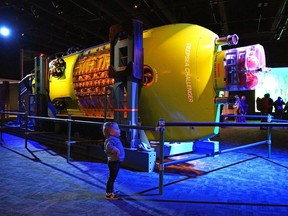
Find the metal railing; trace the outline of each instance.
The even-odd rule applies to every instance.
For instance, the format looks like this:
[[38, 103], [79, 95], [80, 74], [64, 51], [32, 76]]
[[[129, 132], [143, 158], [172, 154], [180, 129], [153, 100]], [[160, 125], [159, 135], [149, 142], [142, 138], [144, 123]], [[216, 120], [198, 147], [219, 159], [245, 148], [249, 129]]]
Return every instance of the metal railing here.
[[[271, 137], [271, 131], [272, 127], [288, 127], [288, 121], [284, 121], [278, 122], [277, 120], [273, 120], [273, 116], [269, 115], [268, 116], [258, 115], [241, 115], [241, 117], [261, 119], [267, 119], [267, 122], [165, 122], [163, 119], [158, 122], [160, 137], [160, 148], [159, 153], [160, 151], [159, 162], [159, 194], [162, 195], [163, 193], [163, 188], [164, 170], [165, 166], [187, 162], [217, 155], [240, 149], [251, 147], [259, 145], [267, 144], [268, 154], [268, 158], [272, 157], [271, 156], [271, 148], [272, 144]], [[237, 127], [267, 127], [267, 140], [257, 142], [236, 147], [225, 149], [215, 153], [198, 155], [197, 157], [188, 157], [184, 159], [179, 159], [174, 161], [164, 162], [164, 132], [166, 127], [225, 127]], [[227, 115], [230, 117], [239, 117], [239, 115]], [[275, 123], [272, 122], [275, 121]]]
[[[161, 119], [156, 127], [147, 126], [143, 126], [123, 125], [119, 124], [119, 127], [129, 130], [134, 129], [144, 130], [144, 131], [148, 130], [156, 132], [160, 134], [159, 139], [159, 160], [158, 164], [159, 176], [159, 194], [162, 195], [163, 193], [163, 188], [164, 170], [165, 166], [187, 162], [217, 155], [240, 149], [251, 147], [259, 145], [267, 144], [268, 152], [268, 158], [272, 157], [271, 156], [271, 148], [272, 144], [271, 137], [271, 127], [288, 127], [288, 121], [281, 121], [273, 120], [272, 116], [252, 115], [245, 115], [241, 117], [252, 118], [261, 118], [259, 119], [267, 118], [267, 122], [166, 122]], [[216, 152], [212, 152], [211, 154], [207, 154], [197, 155], [197, 157], [189, 157], [182, 159], [168, 162], [164, 162], [164, 144], [165, 140], [164, 135], [166, 127], [224, 127], [222, 126], [237, 127], [267, 127], [267, 140], [261, 141], [227, 149]], [[72, 123], [77, 123], [97, 125], [103, 125], [105, 122], [98, 122], [78, 120], [72, 120], [70, 114], [67, 119], [33, 116], [28, 116], [27, 113], [15, 112], [6, 112], [0, 111], [1, 121], [0, 129], [1, 141], [3, 141], [2, 137], [3, 121], [3, 115], [5, 119], [5, 114], [21, 115], [25, 115], [25, 148], [27, 148], [28, 138], [29, 134], [35, 133], [28, 130], [28, 123], [29, 119], [33, 119], [37, 120], [63, 122], [68, 124], [67, 135], [67, 162], [70, 162], [71, 145], [78, 142], [72, 140], [71, 135]], [[229, 117], [233, 117], [233, 115], [229, 115]]]
[[[25, 84], [26, 80], [29, 79], [34, 76], [34, 73], [29, 74], [27, 75], [18, 82], [19, 86], [19, 90], [18, 97], [20, 98], [27, 90], [27, 86]], [[32, 89], [32, 86], [31, 87]]]
[[[45, 121], [62, 122], [67, 123], [67, 138], [66, 142], [67, 146], [67, 162], [70, 162], [71, 154], [71, 145], [74, 144], [78, 143], [78, 141], [72, 140], [72, 124], [79, 124], [102, 125], [105, 123], [103, 122], [88, 121], [80, 120], [75, 120], [71, 118], [70, 114], [67, 119], [61, 118], [42, 117], [36, 116], [30, 116], [25, 112], [16, 112], [0, 111], [0, 117], [1, 115], [0, 124], [0, 133], [1, 141], [3, 141], [2, 136], [2, 132], [5, 127], [3, 123], [3, 116], [6, 114], [20, 115], [25, 121], [24, 127], [25, 133], [24, 140], [25, 138], [25, 148], [29, 147], [28, 146], [28, 139], [30, 134], [36, 134], [45, 133], [47, 132], [31, 131], [29, 130], [28, 125], [29, 119], [39, 120], [41, 121]], [[132, 129], [156, 131], [157, 129], [156, 127], [142, 126], [130, 125], [118, 124], [121, 129], [131, 130]], [[21, 127], [21, 125], [18, 126]]]

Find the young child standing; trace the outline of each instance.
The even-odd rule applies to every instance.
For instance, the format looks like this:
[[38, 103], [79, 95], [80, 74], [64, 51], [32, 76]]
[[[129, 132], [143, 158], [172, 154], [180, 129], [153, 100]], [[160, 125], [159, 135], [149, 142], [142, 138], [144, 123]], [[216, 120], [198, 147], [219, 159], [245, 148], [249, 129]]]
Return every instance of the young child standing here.
[[119, 199], [119, 196], [113, 191], [114, 189], [114, 183], [117, 177], [120, 168], [121, 162], [123, 162], [125, 157], [125, 153], [124, 150], [123, 145], [120, 139], [120, 130], [118, 124], [115, 122], [106, 122], [103, 126], [103, 133], [106, 138], [106, 139], [104, 143], [104, 150], [107, 155], [109, 172], [109, 176], [108, 180], [106, 184], [106, 199], [110, 200], [114, 200]]

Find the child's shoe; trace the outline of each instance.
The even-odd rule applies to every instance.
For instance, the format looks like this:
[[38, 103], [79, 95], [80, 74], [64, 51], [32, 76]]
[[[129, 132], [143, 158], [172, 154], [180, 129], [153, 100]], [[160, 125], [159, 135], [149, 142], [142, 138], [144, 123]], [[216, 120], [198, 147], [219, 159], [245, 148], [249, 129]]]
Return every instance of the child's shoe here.
[[120, 198], [117, 194], [113, 193], [106, 193], [106, 199], [109, 200], [118, 200]]

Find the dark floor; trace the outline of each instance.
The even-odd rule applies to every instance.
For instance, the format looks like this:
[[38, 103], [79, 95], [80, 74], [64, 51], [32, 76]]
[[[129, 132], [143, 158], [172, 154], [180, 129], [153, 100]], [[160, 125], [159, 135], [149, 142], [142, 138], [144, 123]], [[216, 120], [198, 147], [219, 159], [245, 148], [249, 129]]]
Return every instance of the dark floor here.
[[[24, 146], [24, 139], [3, 133], [3, 141], [0, 147], [0, 215], [11, 216], [23, 215], [36, 216], [46, 215], [51, 216], [65, 215], [69, 216], [120, 215], [165, 215], [169, 216], [196, 215], [268, 215], [288, 215], [288, 133], [286, 128], [274, 128], [272, 132], [272, 157], [267, 159], [267, 147], [263, 145], [230, 152], [214, 157], [210, 157], [165, 168], [163, 195], [159, 195], [159, 176], [157, 172], [147, 173], [121, 169], [116, 184], [117, 189], [121, 191], [122, 199], [115, 201], [108, 201], [104, 199], [105, 187], [105, 182], [107, 178], [107, 165], [101, 162], [74, 158], [71, 163], [66, 163], [66, 155], [53, 150], [32, 141], [28, 142], [28, 150]], [[224, 149], [266, 139], [267, 131], [256, 128], [227, 128], [220, 129], [220, 135], [214, 138], [220, 141], [220, 148]]]

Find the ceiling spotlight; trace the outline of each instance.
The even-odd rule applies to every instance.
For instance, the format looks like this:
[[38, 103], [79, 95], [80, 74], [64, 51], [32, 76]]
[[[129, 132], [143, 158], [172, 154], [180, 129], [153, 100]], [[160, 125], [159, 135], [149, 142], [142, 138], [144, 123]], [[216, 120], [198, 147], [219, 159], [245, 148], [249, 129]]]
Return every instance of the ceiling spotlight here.
[[286, 26], [288, 26], [288, 18], [285, 19], [287, 20], [281, 20], [282, 22], [281, 21], [282, 25], [281, 23], [280, 28], [277, 29], [274, 35], [274, 39], [279, 40], [280, 40], [284, 33], [288, 31], [287, 30]]
[[140, 6], [140, 1], [138, 0], [136, 1], [135, 1], [134, 5], [134, 9], [138, 9]]
[[32, 13], [34, 17], [34, 18], [38, 19], [39, 17], [39, 13], [38, 12], [33, 5], [30, 7]]
[[57, 8], [55, 9], [59, 8], [59, 4], [56, 2], [54, 1], [50, 2], [52, 3], [53, 7]]
[[10, 29], [6, 27], [1, 27], [0, 30], [0, 35], [2, 35], [4, 37], [8, 37], [10, 34]]
[[57, 14], [59, 15], [63, 14], [63, 10], [61, 9], [57, 9]]
[[278, 33], [277, 31], [274, 37], [276, 40], [280, 40], [285, 30], [285, 27], [282, 27], [282, 28], [278, 30]]
[[64, 14], [63, 13], [63, 11], [62, 6], [57, 2], [59, 1], [51, 1], [51, 2], [53, 6], [56, 10], [58, 15]]

